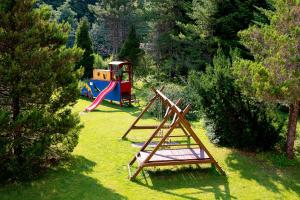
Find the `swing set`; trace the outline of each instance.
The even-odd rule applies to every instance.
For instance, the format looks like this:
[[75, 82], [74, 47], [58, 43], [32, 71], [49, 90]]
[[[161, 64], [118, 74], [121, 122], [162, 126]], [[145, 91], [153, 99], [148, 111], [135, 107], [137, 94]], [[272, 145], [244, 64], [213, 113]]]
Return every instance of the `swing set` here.
[[[219, 172], [224, 175], [225, 173], [192, 129], [191, 124], [186, 120], [185, 116], [190, 110], [191, 106], [189, 105], [183, 110], [178, 107], [182, 101], [181, 98], [174, 103], [162, 93], [163, 87], [159, 90], [151, 89], [154, 91], [155, 95], [126, 132], [125, 133], [122, 138], [123, 140], [127, 137], [131, 130], [138, 129], [153, 129], [154, 131], [147, 141], [143, 145], [138, 153], [134, 157], [128, 165], [129, 176], [130, 180], [134, 180], [145, 167], [166, 166], [178, 165], [201, 164], [206, 163], [216, 167]], [[166, 107], [166, 112], [159, 125], [136, 126], [138, 122], [157, 99], [160, 101], [162, 106]], [[177, 143], [167, 142], [172, 138], [178, 138], [183, 137], [187, 138], [187, 143]], [[151, 150], [151, 144], [155, 138], [160, 138], [159, 142]], [[182, 135], [178, 135], [172, 134], [175, 129], [181, 129], [184, 134]], [[131, 168], [137, 160], [138, 169], [133, 173], [131, 172]], [[194, 142], [193, 144], [189, 143], [191, 138]], [[171, 123], [167, 124], [167, 123], [172, 118]], [[165, 133], [162, 129], [166, 129]]]

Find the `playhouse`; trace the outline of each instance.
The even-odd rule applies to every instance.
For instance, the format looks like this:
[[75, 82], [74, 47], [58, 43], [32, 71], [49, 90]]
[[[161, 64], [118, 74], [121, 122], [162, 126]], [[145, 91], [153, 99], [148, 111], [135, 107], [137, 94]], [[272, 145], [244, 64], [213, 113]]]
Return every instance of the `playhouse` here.
[[109, 70], [103, 69], [94, 69], [92, 79], [89, 80], [81, 91], [81, 95], [86, 96], [90, 98], [96, 98], [92, 105], [85, 110], [90, 111], [96, 108], [104, 99], [113, 102], [119, 102], [121, 108], [125, 103], [130, 105], [133, 100], [132, 95], [133, 78], [132, 71], [132, 63], [125, 61], [114, 61], [109, 64]]

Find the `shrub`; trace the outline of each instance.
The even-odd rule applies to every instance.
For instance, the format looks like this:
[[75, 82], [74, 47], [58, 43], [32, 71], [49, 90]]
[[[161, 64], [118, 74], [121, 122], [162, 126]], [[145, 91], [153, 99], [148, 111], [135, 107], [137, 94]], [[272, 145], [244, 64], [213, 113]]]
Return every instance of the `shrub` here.
[[94, 62], [93, 67], [95, 69], [109, 69], [109, 63], [112, 62], [113, 58], [112, 56], [109, 57], [105, 59], [104, 60], [102, 56], [96, 53], [93, 53], [94, 58]]
[[268, 105], [257, 101], [254, 99], [242, 95], [241, 90], [235, 85], [235, 81], [231, 71], [231, 64], [230, 60], [220, 53], [214, 58], [213, 63], [214, 67], [210, 66], [207, 69], [205, 73], [191, 73], [189, 80], [190, 91], [194, 91], [192, 99], [205, 118], [206, 124], [209, 130], [208, 134], [211, 140], [221, 145], [230, 146], [242, 149], [253, 150], [266, 150], [272, 148], [280, 139], [280, 133], [283, 127], [283, 122], [276, 118]]

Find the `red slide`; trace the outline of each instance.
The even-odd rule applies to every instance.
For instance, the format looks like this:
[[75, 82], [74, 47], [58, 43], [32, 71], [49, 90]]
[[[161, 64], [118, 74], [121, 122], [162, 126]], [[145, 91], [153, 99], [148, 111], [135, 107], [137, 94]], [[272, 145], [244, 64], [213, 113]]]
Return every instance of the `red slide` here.
[[105, 96], [115, 88], [117, 84], [117, 81], [111, 81], [107, 87], [101, 92], [90, 106], [85, 109], [85, 111], [89, 112], [93, 110], [104, 100]]

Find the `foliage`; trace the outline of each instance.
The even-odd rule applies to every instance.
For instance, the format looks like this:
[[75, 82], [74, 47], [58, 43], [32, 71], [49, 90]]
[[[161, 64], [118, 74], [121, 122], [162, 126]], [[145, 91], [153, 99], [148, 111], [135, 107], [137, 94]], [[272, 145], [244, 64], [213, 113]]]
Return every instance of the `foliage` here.
[[57, 9], [55, 12], [56, 18], [59, 23], [62, 23], [67, 22], [71, 26], [71, 30], [69, 34], [69, 38], [67, 44], [68, 47], [73, 47], [75, 39], [75, 35], [78, 22], [77, 21], [75, 17], [76, 17], [76, 13], [70, 8], [70, 1], [72, 0], [66, 0], [64, 4], [57, 8]]
[[99, 22], [99, 23], [93, 23], [90, 31], [90, 35], [93, 42], [93, 47], [94, 51], [101, 55], [104, 58], [106, 58], [110, 56], [111, 50], [111, 45], [109, 41], [109, 39], [106, 34], [108, 32], [106, 32], [104, 24]]
[[41, 3], [45, 3], [52, 6], [52, 7], [56, 8], [62, 5], [63, 5], [66, 0], [39, 0], [36, 2]]
[[92, 46], [92, 42], [89, 33], [89, 24], [87, 19], [85, 18], [83, 18], [80, 22], [76, 35], [76, 40], [75, 42], [77, 46], [78, 47], [84, 50], [84, 53], [82, 58], [77, 64], [77, 68], [81, 67], [81, 65], [84, 69], [84, 73], [83, 78], [88, 78], [92, 77], [94, 61], [93, 51]]
[[190, 12], [192, 11], [192, 0], [187, 1], [179, 0], [181, 1], [162, 0], [164, 1], [155, 0], [151, 0], [149, 8], [147, 11], [149, 16], [149, 21], [153, 32], [151, 36], [153, 45], [152, 46], [151, 52], [154, 58], [160, 69], [159, 70], [166, 74], [170, 78], [182, 75], [187, 75], [190, 68], [198, 66], [201, 62], [199, 63], [197, 59], [192, 55], [190, 50], [194, 48], [198, 50], [197, 55], [202, 52], [199, 43], [195, 44], [187, 42], [182, 38], [184, 30], [182, 24], [192, 23], [192, 20], [190, 16]]
[[225, 54], [229, 56], [230, 49], [238, 48], [242, 52], [242, 56], [249, 58], [250, 56], [248, 52], [244, 46], [239, 42], [238, 32], [247, 28], [253, 21], [257, 21], [265, 23], [267, 22], [266, 17], [262, 14], [258, 8], [272, 9], [272, 7], [267, 0], [247, 0], [243, 1], [235, 0], [193, 0], [193, 10], [192, 17], [195, 21], [194, 28], [193, 26], [194, 31], [200, 35], [202, 39], [205, 39], [209, 49], [208, 54], [212, 59], [218, 48], [222, 48]]
[[74, 10], [77, 14], [77, 16], [78, 20], [82, 18], [86, 17], [90, 23], [93, 23], [96, 19], [95, 15], [94, 14], [89, 8], [90, 5], [95, 5], [95, 3], [99, 0], [82, 0], [80, 1], [71, 1], [70, 5], [71, 5], [72, 10]]
[[266, 104], [261, 103], [251, 98], [242, 95], [240, 88], [235, 85], [235, 80], [231, 71], [231, 62], [221, 53], [218, 54], [213, 61], [213, 67], [209, 66], [204, 74], [192, 73], [189, 79], [189, 86], [194, 93], [193, 95], [194, 103], [203, 114], [205, 118], [207, 127], [211, 129], [210, 138], [221, 145], [232, 146], [242, 149], [253, 150], [267, 150], [273, 147], [279, 140], [279, 135], [283, 127], [282, 122], [278, 119], [272, 118], [274, 114], [271, 111]]
[[[124, 43], [118, 55], [118, 58], [121, 60], [127, 60], [131, 62], [133, 66], [134, 67], [138, 67], [141, 63], [142, 56], [144, 55], [144, 51], [141, 49], [140, 48], [140, 40], [138, 37], [134, 26], [132, 26], [129, 33], [127, 38]], [[137, 69], [136, 69], [134, 70], [139, 70]]]
[[93, 54], [94, 58], [94, 64], [93, 68], [103, 69], [107, 68], [108, 70], [109, 63], [112, 62], [113, 58], [112, 60], [112, 57], [111, 57], [104, 59], [103, 59], [101, 55], [95, 53]]
[[0, 116], [0, 181], [31, 178], [43, 167], [49, 166], [73, 151], [78, 142], [78, 135], [81, 127], [79, 117], [71, 112], [70, 106], [75, 105], [78, 95], [77, 85], [80, 72], [74, 69], [75, 62], [80, 59], [82, 52], [79, 48], [65, 48], [69, 28], [68, 24], [58, 24], [54, 21], [49, 21], [51, 15], [49, 7], [43, 7], [39, 9], [34, 9], [33, 0], [15, 1], [9, 0], [0, 2]]
[[89, 10], [89, 5], [93, 5], [98, 1], [96, 0], [82, 0], [78, 1], [70, 0], [37, 0], [41, 3], [45, 3], [52, 6], [56, 11], [59, 7], [60, 7], [68, 2], [68, 9], [69, 9], [73, 10], [76, 14], [76, 19], [79, 20], [84, 17], [87, 17], [90, 23], [92, 23], [95, 21], [95, 17], [92, 11]]
[[185, 1], [181, 0], [177, 1], [165, 0], [151, 0], [146, 13], [150, 16], [148, 20], [151, 25], [153, 45], [151, 51], [159, 68], [159, 70], [165, 74], [166, 78], [170, 79], [186, 77], [191, 70], [204, 71], [207, 64], [212, 62], [212, 59], [216, 53], [218, 48], [222, 48], [227, 56], [231, 49], [239, 48], [242, 52], [242, 56], [249, 58], [251, 56], [244, 46], [240, 44], [239, 39], [237, 35], [238, 31], [245, 29], [255, 20], [263, 23], [267, 23], [266, 17], [261, 13], [257, 7], [261, 7], [270, 9], [272, 8], [266, 0], [249, 0], [245, 1], [231, 0], [191, 0]]
[[288, 104], [290, 108], [290, 114], [288, 126], [287, 143], [287, 154], [291, 159], [293, 156], [293, 149], [300, 102], [300, 56], [299, 58], [300, 50], [300, 31], [299, 27], [300, 23], [300, 4], [295, 0], [288, 1], [280, 0], [275, 3], [276, 12], [265, 12], [270, 21], [270, 24], [262, 25], [255, 25], [240, 33], [241, 39], [254, 56], [255, 61], [239, 59], [235, 62], [235, 72], [238, 78], [237, 82], [244, 90], [246, 94], [255, 96], [260, 99], [271, 102]]
[[98, 34], [94, 37], [99, 44], [96, 44], [97, 47], [100, 47], [100, 51], [104, 52], [107, 51], [113, 55], [117, 55], [119, 51], [129, 32], [130, 26], [134, 25], [139, 29], [137, 30], [142, 30], [145, 22], [140, 19], [141, 14], [141, 8], [144, 4], [144, 1], [122, 0], [103, 0], [102, 2], [95, 5], [96, 6], [91, 6], [91, 8], [97, 17], [97, 21], [95, 27], [100, 27]]

